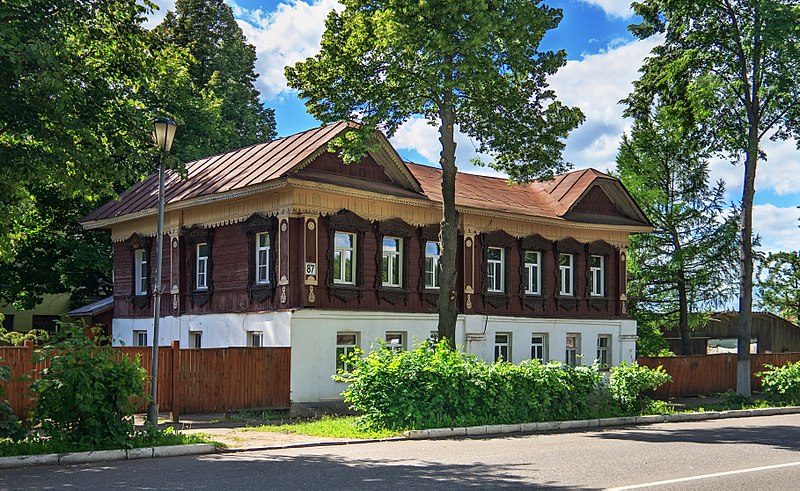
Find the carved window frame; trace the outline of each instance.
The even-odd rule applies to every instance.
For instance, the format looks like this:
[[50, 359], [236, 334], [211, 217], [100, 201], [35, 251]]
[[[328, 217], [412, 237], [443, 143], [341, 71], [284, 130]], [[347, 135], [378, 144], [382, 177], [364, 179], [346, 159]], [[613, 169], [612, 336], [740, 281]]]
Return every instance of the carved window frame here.
[[[548, 294], [548, 264], [549, 253], [553, 247], [552, 242], [537, 234], [533, 234], [520, 239], [519, 243], [520, 263], [520, 295], [523, 305], [534, 310], [540, 310], [544, 308]], [[526, 285], [524, 284], [525, 256], [526, 252], [540, 252], [540, 273], [541, 285], [539, 295], [526, 293]]]
[[[375, 231], [377, 242], [375, 287], [379, 301], [385, 301], [391, 304], [396, 304], [400, 302], [407, 304], [410, 291], [409, 284], [410, 275], [409, 256], [411, 240], [415, 233], [415, 228], [399, 218], [395, 218], [376, 222]], [[400, 286], [384, 286], [382, 280], [383, 240], [386, 236], [400, 238], [402, 242], [401, 257], [401, 279]]]
[[420, 253], [419, 266], [420, 272], [419, 287], [420, 297], [422, 301], [433, 306], [437, 306], [440, 293], [440, 288], [425, 288], [425, 252], [427, 242], [438, 242], [441, 256], [440, 224], [429, 224], [419, 228], [419, 241]]
[[[555, 258], [553, 270], [555, 277], [554, 295], [559, 308], [566, 310], [577, 310], [581, 292], [579, 288], [579, 267], [580, 261], [585, 261], [585, 255], [584, 245], [571, 237], [569, 237], [555, 242], [554, 258]], [[559, 267], [560, 263], [559, 259], [561, 254], [569, 254], [573, 255], [572, 270], [573, 291], [574, 295], [570, 296], [565, 296], [560, 294], [561, 288], [561, 276]]]
[[[586, 289], [586, 295], [590, 307], [599, 311], [608, 309], [611, 296], [609, 277], [609, 267], [611, 263], [610, 259], [617, 253], [617, 249], [612, 245], [602, 240], [597, 240], [586, 245], [586, 274], [587, 278]], [[603, 269], [603, 296], [591, 296], [591, 256], [599, 256], [603, 257], [604, 268]]]
[[[213, 277], [213, 229], [209, 228], [205, 228], [198, 225], [194, 225], [184, 231], [184, 241], [187, 252], [188, 272], [189, 272], [187, 280], [188, 284], [187, 290], [189, 298], [193, 305], [198, 306], [202, 306], [209, 302], [213, 293], [214, 284]], [[197, 273], [196, 269], [197, 261], [197, 244], [207, 243], [208, 247], [208, 254], [207, 271], [206, 288], [202, 289], [198, 289], [196, 283]]]
[[[344, 209], [334, 214], [324, 217], [327, 227], [329, 239], [327, 254], [328, 267], [326, 273], [326, 285], [328, 289], [329, 295], [346, 302], [356, 299], [361, 300], [364, 288], [364, 247], [366, 234], [371, 228], [369, 222], [351, 211]], [[333, 264], [336, 232], [343, 232], [355, 234], [356, 238], [355, 276], [353, 285], [334, 283]]]
[[[143, 236], [135, 232], [124, 242], [129, 252], [131, 260], [131, 291], [127, 298], [136, 308], [144, 308], [150, 305], [150, 296], [152, 281], [153, 269], [153, 261], [151, 256], [152, 248], [152, 238]], [[136, 250], [143, 250], [145, 255], [148, 259], [148, 271], [146, 289], [146, 293], [142, 294], [137, 294], [137, 290], [136, 279], [137, 275]]]
[[[481, 271], [481, 289], [484, 299], [484, 303], [488, 303], [494, 307], [509, 307], [511, 296], [511, 279], [510, 262], [509, 260], [512, 248], [518, 245], [518, 240], [503, 230], [497, 230], [499, 231], [487, 232], [480, 234], [482, 252]], [[502, 248], [504, 251], [503, 273], [504, 277], [503, 284], [503, 292], [490, 292], [488, 289], [488, 250], [490, 247], [495, 248]]]
[[[242, 231], [246, 237], [248, 248], [248, 271], [246, 291], [251, 302], [260, 302], [272, 298], [275, 290], [276, 280], [275, 268], [277, 256], [276, 252], [277, 226], [277, 218], [259, 213], [255, 213], [242, 223]], [[256, 283], [256, 261], [255, 257], [257, 248], [256, 239], [261, 232], [269, 235], [270, 244], [268, 262], [268, 284]]]

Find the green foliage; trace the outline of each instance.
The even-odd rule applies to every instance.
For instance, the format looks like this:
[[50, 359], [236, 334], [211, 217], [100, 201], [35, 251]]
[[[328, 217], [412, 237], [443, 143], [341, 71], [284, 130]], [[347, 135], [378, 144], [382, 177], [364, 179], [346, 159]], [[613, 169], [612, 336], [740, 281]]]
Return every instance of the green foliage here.
[[800, 362], [793, 363], [789, 362], [781, 367], [777, 367], [769, 364], [765, 365], [765, 370], [757, 373], [756, 376], [761, 377], [762, 387], [762, 392], [768, 395], [771, 399], [785, 404], [800, 405]]
[[608, 389], [613, 399], [629, 414], [639, 413], [649, 405], [650, 399], [644, 396], [643, 393], [654, 390], [671, 380], [671, 376], [660, 366], [654, 369], [634, 363], [630, 364], [624, 362], [611, 369]]
[[800, 254], [796, 251], [771, 253], [759, 264], [758, 276], [759, 306], [796, 324], [800, 323]]
[[632, 307], [629, 311], [631, 316], [637, 319], [637, 340], [636, 351], [638, 356], [672, 356], [675, 354], [670, 351], [668, 343], [664, 337], [661, 327], [662, 323], [662, 316], [648, 312], [643, 312], [639, 309], [634, 310]]
[[25, 341], [31, 341], [37, 344], [47, 341], [50, 337], [49, 332], [39, 329], [31, 329], [25, 332], [13, 331], [8, 331], [4, 328], [0, 327], [0, 346], [20, 346], [24, 345]]
[[96, 330], [94, 339], [90, 339], [86, 334], [84, 326], [62, 324], [62, 334], [57, 342], [47, 345], [37, 355], [50, 361], [50, 367], [44, 370], [40, 379], [33, 382], [31, 390], [36, 402], [32, 417], [33, 424], [40, 424], [43, 432], [51, 441], [94, 448], [107, 446], [125, 448], [133, 432], [133, 414], [137, 403], [146, 397], [144, 386], [146, 371], [140, 367], [139, 361], [117, 354]]
[[12, 441], [18, 441], [24, 436], [25, 432], [18, 418], [14, 415], [13, 410], [8, 401], [3, 398], [5, 395], [5, 387], [1, 384], [11, 382], [10, 369], [7, 365], [2, 365], [3, 360], [0, 359], [0, 439], [8, 438]]
[[515, 365], [508, 363], [487, 364], [472, 355], [462, 353], [443, 342], [438, 345], [424, 344], [414, 350], [394, 352], [383, 347], [362, 358], [358, 352], [351, 355], [347, 365], [353, 367], [351, 373], [338, 375], [338, 379], [350, 383], [342, 395], [355, 409], [364, 412], [363, 421], [368, 428], [400, 429], [510, 423], [516, 422], [579, 419], [593, 415], [590, 398], [601, 384], [601, 376], [594, 367], [570, 367], [557, 363], [542, 364], [534, 360]]
[[369, 429], [360, 424], [359, 419], [353, 416], [341, 417], [329, 416], [327, 415], [315, 420], [276, 425], [263, 425], [245, 428], [239, 431], [246, 432], [267, 432], [300, 434], [333, 438], [362, 439], [377, 439], [398, 436], [399, 431], [383, 429]]

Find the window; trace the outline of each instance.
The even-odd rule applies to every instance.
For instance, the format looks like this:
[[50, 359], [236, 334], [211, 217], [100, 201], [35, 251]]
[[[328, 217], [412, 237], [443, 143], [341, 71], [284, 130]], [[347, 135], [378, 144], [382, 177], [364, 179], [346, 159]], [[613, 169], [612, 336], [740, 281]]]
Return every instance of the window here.
[[189, 348], [202, 348], [202, 331], [193, 331], [189, 333]]
[[503, 361], [511, 361], [509, 354], [510, 350], [511, 334], [507, 333], [495, 333], [494, 358], [494, 362]]
[[255, 283], [261, 285], [269, 284], [269, 268], [270, 246], [270, 236], [268, 232], [263, 232], [261, 233], [257, 233], [255, 237], [256, 242], [255, 257]]
[[559, 259], [559, 264], [561, 284], [560, 289], [560, 295], [569, 296], [574, 296], [573, 273], [573, 266], [574, 256], [571, 254], [560, 254]]
[[566, 346], [565, 361], [567, 365], [573, 366], [577, 365], [579, 349], [580, 349], [579, 344], [580, 339], [578, 334], [567, 334], [566, 339]]
[[358, 345], [358, 335], [355, 333], [349, 333], [339, 332], [336, 337], [336, 368], [337, 372], [348, 372], [350, 368], [344, 358], [350, 355]]
[[143, 330], [133, 330], [133, 340], [134, 346], [148, 346], [148, 340], [147, 331]]
[[247, 345], [250, 347], [262, 347], [263, 341], [263, 331], [251, 331], [253, 332], [248, 332], [248, 336]]
[[3, 314], [2, 326], [5, 330], [9, 331], [13, 330], [14, 322], [14, 314]]
[[543, 363], [547, 361], [547, 353], [546, 351], [547, 347], [546, 338], [547, 340], [546, 334], [534, 333], [531, 338], [531, 359], [538, 360]]
[[599, 335], [597, 339], [597, 361], [602, 368], [606, 368], [610, 366], [611, 361], [610, 357], [610, 353], [611, 335]]
[[335, 232], [334, 245], [333, 270], [334, 283], [355, 285], [355, 265], [354, 261], [356, 252], [356, 235], [352, 233]]
[[489, 247], [487, 251], [487, 292], [503, 292], [504, 286], [504, 279], [503, 275], [504, 269], [504, 248]]
[[529, 251], [524, 253], [523, 284], [524, 282], [525, 293], [529, 295], [541, 295], [541, 253], [537, 251]]
[[148, 291], [148, 281], [149, 269], [147, 253], [145, 249], [137, 249], [134, 251], [135, 269], [135, 295], [147, 295]]
[[206, 243], [201, 243], [196, 245], [196, 290], [207, 290], [208, 288], [208, 244]]
[[590, 296], [604, 296], [604, 256], [591, 255], [590, 260], [590, 279], [591, 283], [590, 288]]
[[427, 241], [425, 247], [425, 260], [424, 283], [424, 288], [439, 289], [439, 269], [440, 247], [438, 242], [431, 241]]
[[387, 348], [394, 352], [401, 351], [405, 348], [405, 334], [400, 332], [387, 332], [385, 338]]
[[60, 316], [54, 315], [32, 315], [32, 329], [44, 330], [50, 333], [54, 333], [57, 332], [59, 326], [58, 321], [61, 320]]
[[402, 263], [402, 239], [394, 237], [384, 237], [382, 251], [382, 286], [401, 287]]

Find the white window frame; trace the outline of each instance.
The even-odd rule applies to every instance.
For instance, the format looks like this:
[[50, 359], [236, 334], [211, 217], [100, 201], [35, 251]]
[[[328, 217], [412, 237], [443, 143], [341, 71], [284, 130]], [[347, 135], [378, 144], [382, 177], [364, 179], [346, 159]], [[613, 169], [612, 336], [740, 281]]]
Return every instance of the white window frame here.
[[[574, 277], [574, 254], [563, 254], [559, 254], [559, 268], [561, 281], [559, 294], [563, 296], [574, 296], [575, 292]], [[567, 258], [567, 264], [562, 264], [562, 259]]]
[[145, 330], [133, 330], [133, 345], [138, 347], [142, 347], [149, 346], [148, 341], [148, 332]]
[[[574, 333], [567, 333], [565, 340], [565, 364], [572, 366], [578, 366], [578, 359], [580, 355], [580, 334]], [[570, 339], [574, 339], [572, 343], [570, 343]]]
[[543, 363], [548, 362], [548, 338], [546, 333], [532, 333], [531, 338], [531, 360], [536, 359]]
[[[541, 267], [542, 255], [540, 251], [525, 251], [523, 256], [524, 260], [524, 266], [527, 277], [527, 281], [524, 286], [526, 295], [541, 295], [541, 281], [542, 277], [541, 272]], [[530, 254], [535, 255], [535, 262], [528, 261], [528, 255]]]
[[134, 283], [135, 295], [139, 296], [148, 294], [147, 288], [147, 284], [149, 273], [149, 258], [147, 257], [145, 249], [134, 249], [135, 273]]
[[[359, 342], [360, 336], [358, 332], [348, 331], [336, 333], [335, 367], [337, 373], [341, 372], [345, 373], [349, 371], [349, 368], [346, 362], [340, 358], [344, 355], [349, 355], [354, 350], [360, 346]], [[346, 336], [352, 336], [353, 340], [352, 343], [345, 343], [340, 339]]]
[[385, 337], [386, 345], [388, 349], [394, 352], [402, 351], [406, 349], [406, 342], [407, 336], [405, 332], [392, 331], [390, 332], [386, 332]]
[[[502, 356], [503, 362], [511, 362], [511, 352], [512, 334], [505, 332], [495, 333], [494, 352], [494, 361], [498, 362]], [[505, 341], [501, 339], [505, 337]]]
[[[441, 248], [438, 242], [434, 241], [425, 241], [425, 260], [424, 283], [424, 288], [429, 289], [439, 289], [439, 265]], [[435, 254], [429, 254], [428, 249], [429, 245], [435, 245], [437, 253]]]
[[[487, 247], [487, 271], [487, 292], [496, 293], [503, 293], [505, 284], [504, 271], [505, 253], [505, 249], [501, 247]], [[491, 259], [490, 257], [493, 250], [500, 251], [500, 259]]]
[[[333, 271], [334, 283], [339, 284], [354, 285], [356, 276], [356, 257], [358, 244], [356, 234], [349, 232], [335, 232], [334, 237], [334, 252], [333, 263], [334, 265], [337, 257], [339, 257], [339, 271]], [[351, 243], [352, 247], [339, 246], [336, 242], [336, 237], [340, 235], [344, 235], [348, 236], [352, 239]], [[349, 255], [351, 267], [350, 271], [351, 277], [346, 279], [346, 261], [344, 260], [347, 255]]]
[[[591, 283], [590, 296], [601, 297], [605, 295], [604, 289], [605, 271], [605, 257], [598, 255], [590, 255], [590, 273]], [[599, 266], [595, 266], [594, 263], [595, 258], [599, 260]]]
[[247, 347], [263, 347], [264, 342], [263, 335], [263, 331], [248, 331], [247, 336]]
[[597, 363], [603, 368], [611, 367], [611, 346], [612, 336], [609, 334], [602, 334], [597, 336]]
[[188, 340], [189, 348], [202, 348], [202, 331], [190, 331], [188, 336]]
[[[266, 285], [270, 283], [270, 251], [271, 245], [269, 232], [263, 232], [255, 234], [255, 283], [259, 285]], [[266, 238], [266, 244], [262, 246], [261, 239]]]
[[[381, 278], [386, 274], [386, 280], [382, 282], [382, 286], [389, 287], [402, 287], [403, 265], [403, 239], [398, 237], [389, 236], [385, 236], [382, 241], [381, 245], [382, 249], [382, 255]], [[397, 251], [389, 251], [386, 249], [387, 241], [396, 241]], [[395, 268], [397, 273], [395, 278]]]
[[195, 249], [196, 254], [195, 271], [195, 290], [208, 290], [208, 255], [201, 255], [200, 253], [201, 247], [205, 246], [208, 250], [208, 242], [203, 242], [196, 244]]

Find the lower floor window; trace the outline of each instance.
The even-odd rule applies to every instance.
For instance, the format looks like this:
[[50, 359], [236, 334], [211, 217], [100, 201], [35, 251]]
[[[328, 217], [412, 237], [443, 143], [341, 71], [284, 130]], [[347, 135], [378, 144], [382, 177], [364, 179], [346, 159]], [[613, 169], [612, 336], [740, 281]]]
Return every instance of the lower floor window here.
[[543, 363], [547, 361], [547, 356], [546, 351], [547, 347], [546, 338], [547, 340], [546, 334], [534, 333], [531, 338], [531, 360], [538, 360]]
[[336, 368], [337, 372], [348, 372], [351, 368], [345, 359], [358, 347], [358, 333], [339, 332], [336, 337]]
[[391, 350], [396, 352], [405, 349], [405, 333], [399, 332], [387, 332], [385, 338], [387, 348]]
[[189, 333], [189, 348], [201, 348], [202, 344], [202, 331], [193, 331]]
[[133, 333], [133, 340], [134, 346], [148, 346], [147, 331], [141, 330], [134, 330]]
[[606, 368], [610, 366], [610, 355], [611, 335], [599, 335], [597, 339], [597, 361], [601, 368]]
[[248, 343], [247, 343], [249, 347], [262, 347], [263, 341], [263, 331], [253, 331], [248, 333]]
[[579, 347], [579, 335], [575, 334], [568, 334], [566, 337], [566, 346], [565, 361], [567, 365], [572, 366], [577, 366]]
[[498, 333], [495, 335], [494, 356], [494, 362], [503, 361], [511, 361], [509, 354], [510, 350], [511, 334], [507, 333]]

